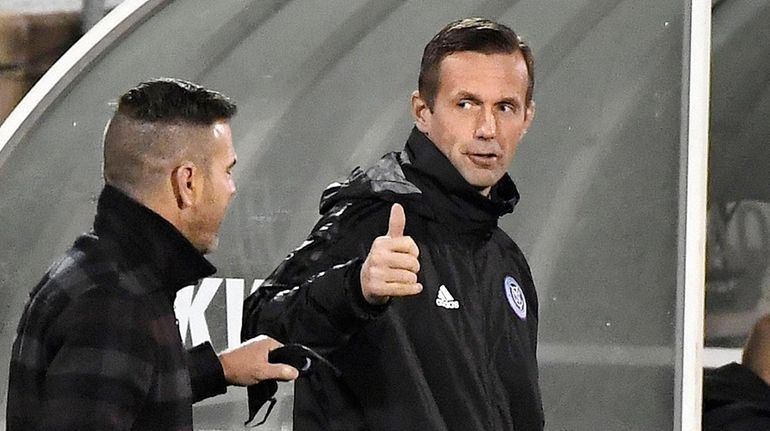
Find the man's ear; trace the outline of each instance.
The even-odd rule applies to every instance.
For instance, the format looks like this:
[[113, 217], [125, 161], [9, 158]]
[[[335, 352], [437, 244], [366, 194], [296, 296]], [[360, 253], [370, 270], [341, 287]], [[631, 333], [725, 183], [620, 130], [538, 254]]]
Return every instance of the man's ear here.
[[529, 103], [525, 112], [525, 121], [526, 123], [524, 128], [522, 133], [526, 133], [529, 128], [531, 125], [535, 115], [536, 110], [535, 101], [531, 100]]
[[199, 173], [194, 163], [190, 162], [184, 162], [172, 171], [172, 185], [177, 203], [178, 207], [182, 209], [191, 207], [196, 202], [198, 190], [198, 185], [197, 185]]
[[430, 122], [432, 118], [432, 113], [427, 103], [420, 95], [419, 91], [415, 90], [411, 96], [411, 110], [415, 120], [416, 128], [428, 136], [430, 128]]

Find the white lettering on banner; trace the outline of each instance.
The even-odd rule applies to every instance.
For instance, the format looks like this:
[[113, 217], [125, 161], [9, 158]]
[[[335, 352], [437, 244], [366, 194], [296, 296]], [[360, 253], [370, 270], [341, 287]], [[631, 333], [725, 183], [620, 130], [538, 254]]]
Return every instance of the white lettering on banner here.
[[[178, 291], [174, 306], [181, 338], [186, 343], [188, 328], [190, 333], [192, 346], [211, 340], [206, 311], [222, 284], [223, 278], [204, 278], [196, 292], [194, 286], [188, 286]], [[225, 278], [226, 315], [220, 315], [216, 313], [219, 309], [213, 310], [208, 314], [211, 320], [217, 322], [225, 322], [228, 347], [234, 347], [240, 344], [240, 334], [242, 322], [245, 280], [240, 278]], [[264, 279], [255, 279], [248, 293], [253, 293], [262, 283]]]
[[228, 347], [237, 346], [240, 342], [240, 333], [243, 310], [244, 288], [245, 283], [243, 279], [237, 279], [227, 278], [226, 284], [227, 330]]
[[[186, 340], [187, 329], [189, 324], [192, 345], [194, 346], [211, 340], [205, 316], [205, 311], [216, 293], [223, 280], [220, 278], [205, 278], [201, 283], [196, 295], [193, 297], [191, 288], [189, 295], [182, 296], [178, 293], [175, 302], [175, 310], [179, 324], [179, 329], [182, 340]], [[189, 286], [182, 290], [193, 287]]]

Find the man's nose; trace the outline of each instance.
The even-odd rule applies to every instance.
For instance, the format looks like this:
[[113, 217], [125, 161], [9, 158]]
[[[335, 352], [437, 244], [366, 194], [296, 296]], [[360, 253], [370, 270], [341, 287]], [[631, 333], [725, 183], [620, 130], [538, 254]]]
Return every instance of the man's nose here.
[[479, 114], [479, 116], [476, 128], [476, 138], [486, 140], [494, 139], [496, 132], [496, 119], [494, 114], [491, 110], [487, 109], [483, 109]]

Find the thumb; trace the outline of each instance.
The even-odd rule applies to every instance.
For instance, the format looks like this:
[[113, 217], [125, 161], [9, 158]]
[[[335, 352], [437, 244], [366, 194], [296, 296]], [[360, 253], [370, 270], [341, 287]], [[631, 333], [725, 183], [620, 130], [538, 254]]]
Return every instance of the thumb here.
[[400, 204], [396, 203], [391, 207], [387, 236], [393, 238], [402, 237], [404, 233], [404, 229], [406, 221], [403, 207]]
[[295, 368], [291, 366], [287, 365], [276, 365], [275, 372], [278, 379], [284, 381], [290, 381], [296, 379], [299, 375], [299, 371]]

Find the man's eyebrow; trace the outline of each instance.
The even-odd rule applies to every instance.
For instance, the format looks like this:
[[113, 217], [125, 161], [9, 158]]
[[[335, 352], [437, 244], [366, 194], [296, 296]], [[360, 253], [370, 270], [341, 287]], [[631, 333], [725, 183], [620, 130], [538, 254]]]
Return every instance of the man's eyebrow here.
[[[478, 96], [472, 93], [465, 90], [460, 90], [456, 95], [456, 99], [465, 99], [477, 102], [481, 100]], [[494, 104], [508, 104], [516, 106], [520, 106], [522, 104], [518, 98], [512, 96], [510, 97], [504, 97], [496, 102]]]
[[518, 106], [522, 103], [516, 98], [512, 97], [506, 97], [497, 102], [499, 103], [497, 104], [508, 104], [516, 106]]
[[228, 168], [232, 168], [236, 165], [237, 161], [237, 158], [234, 158], [228, 167]]
[[467, 99], [475, 101], [479, 101], [481, 99], [476, 95], [474, 94], [464, 90], [462, 90], [457, 93], [456, 98], [461, 99]]

